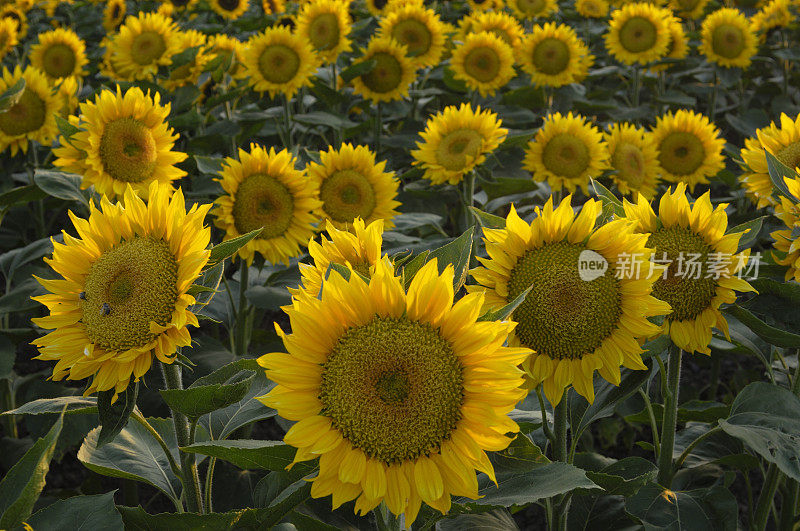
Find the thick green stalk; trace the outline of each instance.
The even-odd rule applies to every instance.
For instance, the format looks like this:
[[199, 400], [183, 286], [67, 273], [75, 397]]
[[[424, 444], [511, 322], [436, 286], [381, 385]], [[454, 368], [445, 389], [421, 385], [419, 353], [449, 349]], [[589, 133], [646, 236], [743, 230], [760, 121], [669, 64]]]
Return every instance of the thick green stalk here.
[[758, 499], [752, 529], [756, 531], [762, 531], [766, 529], [773, 500], [782, 476], [777, 466], [772, 462], [768, 467], [761, 493]]
[[376, 155], [378, 155], [380, 151], [381, 147], [382, 123], [382, 107], [381, 102], [376, 102], [376, 115], [375, 119], [374, 140], [374, 146]]
[[[565, 393], [562, 399], [554, 409], [554, 435], [555, 443], [553, 447], [553, 457], [555, 461], [567, 462], [567, 450], [568, 446], [567, 435], [567, 420], [568, 410], [567, 397]], [[570, 501], [569, 495], [564, 496], [558, 496], [554, 501], [554, 520], [552, 529], [555, 531], [561, 531], [566, 529], [567, 517], [567, 511]]]
[[664, 405], [659, 462], [658, 483], [668, 489], [671, 485], [673, 474], [673, 455], [677, 418], [682, 350], [674, 345], [670, 347], [667, 369], [667, 386]]
[[249, 281], [249, 268], [245, 260], [241, 260], [239, 275], [239, 296], [238, 303], [237, 320], [235, 328], [235, 355], [244, 357], [247, 353], [249, 340], [249, 306], [247, 301], [246, 292]]
[[[194, 454], [181, 452], [181, 464], [183, 491], [183, 495], [186, 501], [188, 512], [203, 513], [202, 492]], [[176, 410], [172, 410], [172, 416], [175, 429], [177, 442], [179, 447], [190, 446], [193, 442], [193, 435], [187, 417]], [[170, 364], [161, 364], [167, 389], [183, 389], [181, 367], [177, 362]]]

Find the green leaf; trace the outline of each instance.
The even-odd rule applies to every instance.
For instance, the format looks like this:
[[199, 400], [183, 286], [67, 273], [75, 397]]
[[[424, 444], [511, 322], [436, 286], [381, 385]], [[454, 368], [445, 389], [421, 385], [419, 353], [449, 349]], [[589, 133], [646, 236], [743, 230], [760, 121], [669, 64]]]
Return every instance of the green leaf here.
[[647, 483], [655, 480], [657, 473], [657, 467], [648, 460], [638, 457], [626, 457], [596, 472], [590, 471], [586, 472], [587, 477], [605, 490], [607, 494], [614, 495], [631, 496]]
[[512, 531], [519, 528], [508, 510], [504, 509], [496, 509], [485, 513], [473, 514], [464, 514], [449, 518], [443, 518], [436, 523], [436, 531], [461, 531], [465, 530], [480, 531]]
[[27, 203], [45, 198], [47, 194], [34, 184], [29, 184], [31, 185], [20, 186], [7, 191], [0, 194], [0, 211], [15, 205]]
[[633, 496], [627, 500], [626, 507], [627, 511], [642, 521], [648, 529], [679, 530], [683, 531], [730, 530], [737, 530], [738, 505], [735, 497], [726, 488], [718, 486], [707, 489], [687, 491], [667, 491], [659, 485], [652, 483], [643, 487]]
[[281, 470], [292, 463], [296, 449], [279, 441], [243, 440], [232, 440], [228, 441], [210, 441], [194, 444], [180, 448], [183, 452], [196, 453], [225, 460], [242, 469], [254, 469]]
[[796, 172], [782, 163], [765, 149], [764, 152], [766, 157], [769, 175], [773, 185], [773, 195], [785, 197], [794, 203], [800, 202], [800, 200], [791, 194], [785, 181], [786, 179], [793, 180], [799, 176]]
[[532, 288], [531, 286], [522, 292], [510, 303], [496, 310], [490, 310], [478, 318], [478, 321], [502, 321], [508, 319], [514, 311], [525, 299]]
[[72, 124], [61, 116], [57, 114], [55, 116], [56, 124], [62, 137], [63, 137], [61, 141], [63, 145], [63, 141], [69, 142], [72, 136], [77, 133], [81, 131], [82, 129]]
[[544, 456], [541, 449], [525, 434], [519, 433], [505, 450], [490, 454], [490, 458], [496, 473], [502, 483], [502, 477], [508, 475], [516, 475], [520, 473], [528, 472], [550, 462], [548, 458]]
[[59, 413], [65, 410], [65, 414], [89, 414], [97, 412], [97, 399], [94, 397], [70, 396], [65, 396], [49, 399], [38, 399], [27, 403], [13, 410], [0, 413], [0, 415], [21, 415], [26, 414], [30, 415], [51, 414]]
[[238, 402], [245, 397], [255, 377], [255, 371], [258, 367], [255, 360], [239, 360], [224, 366], [204, 377], [199, 379], [186, 389], [176, 389], [158, 390], [171, 409], [176, 410], [193, 419]]
[[44, 437], [39, 439], [7, 473], [0, 483], [0, 529], [11, 529], [20, 525], [30, 516], [35, 503], [45, 485], [45, 479], [63, 424], [63, 412]]
[[149, 514], [140, 506], [137, 507], [117, 507], [124, 522], [124, 529], [128, 531], [147, 531], [158, 530], [181, 531], [198, 531], [203, 530], [210, 531], [254, 528], [258, 526], [258, 520], [254, 518], [255, 509], [247, 509], [222, 513], [201, 514], [189, 513], [171, 513]]
[[499, 488], [490, 482], [479, 489], [479, 494], [483, 497], [477, 500], [471, 500], [463, 498], [456, 498], [453, 502], [472, 507], [501, 507], [524, 506], [541, 499], [548, 498], [571, 491], [578, 488], [590, 489], [599, 487], [587, 477], [585, 471], [571, 465], [560, 462], [552, 462], [525, 473], [508, 477], [499, 483]]
[[35, 530], [60, 531], [116, 531], [123, 528], [123, 521], [114, 504], [114, 491], [103, 494], [84, 496], [74, 496], [54, 503], [34, 513], [26, 522]]
[[188, 309], [196, 314], [202, 311], [202, 308], [208, 304], [217, 292], [224, 272], [224, 262], [219, 262], [213, 266], [207, 267], [202, 271], [200, 276], [190, 288], [190, 292], [194, 288], [195, 303]]
[[291, 117], [294, 121], [308, 125], [315, 126], [324, 125], [334, 129], [343, 130], [355, 126], [355, 123], [341, 116], [327, 112], [321, 111], [317, 111], [301, 114], [296, 114]]
[[273, 310], [277, 310], [282, 306], [291, 304], [291, 293], [284, 287], [255, 285], [248, 288], [245, 293], [247, 299], [257, 308]]
[[800, 398], [784, 388], [762, 382], [756, 382], [750, 384], [741, 391], [732, 404], [730, 417], [719, 422], [720, 427], [728, 434], [739, 439], [747, 446], [768, 461], [777, 465], [782, 472], [796, 480], [800, 480]]
[[[101, 447], [97, 445], [100, 427], [93, 429], [86, 437], [78, 452], [77, 457], [86, 467], [95, 472], [106, 476], [133, 480], [149, 484], [162, 492], [178, 505], [180, 498], [181, 482], [173, 473], [168, 460], [158, 442], [150, 432], [138, 422], [129, 422], [115, 439]], [[164, 423], [150, 423], [168, 444], [175, 440], [174, 428], [170, 420]], [[176, 449], [171, 452], [176, 461], [180, 458]], [[159, 419], [147, 419], [151, 421]]]
[[427, 261], [430, 250], [424, 250], [406, 263], [402, 270], [404, 287], [407, 290], [411, 282], [416, 274]]
[[427, 261], [431, 261], [435, 257], [438, 261], [437, 265], [440, 275], [448, 265], [452, 263], [454, 270], [454, 291], [458, 291], [465, 282], [467, 277], [473, 242], [474, 232], [474, 226], [472, 226], [461, 235], [449, 243], [443, 246], [433, 250], [427, 255]]
[[[693, 399], [679, 406], [678, 413], [678, 423], [695, 422], [711, 423], [728, 416], [731, 408], [727, 405], [719, 402], [695, 400]], [[650, 418], [646, 408], [637, 413], [625, 416], [625, 420], [628, 422], [650, 425]], [[652, 404], [654, 415], [659, 423], [663, 415], [663, 405], [656, 403]]]
[[200, 422], [208, 431], [212, 439], [224, 439], [236, 430], [251, 423], [275, 416], [277, 411], [262, 404], [255, 397], [265, 395], [274, 385], [267, 379], [263, 370], [257, 373], [248, 393], [240, 401], [221, 409], [216, 410], [201, 418]]
[[185, 48], [180, 52], [171, 56], [170, 59], [170, 70], [173, 71], [183, 66], [194, 62], [197, 56], [201, 46], [193, 46], [195, 47]]
[[754, 315], [753, 313], [739, 305], [732, 305], [722, 309], [724, 313], [731, 315], [737, 319], [765, 341], [773, 345], [786, 348], [795, 348], [800, 347], [800, 335], [785, 331], [769, 325]]
[[224, 159], [216, 157], [203, 156], [199, 155], [193, 155], [199, 172], [206, 174], [217, 175], [223, 168]]
[[37, 186], [49, 195], [61, 199], [79, 202], [88, 208], [88, 201], [80, 186], [82, 179], [80, 176], [64, 172], [47, 170], [35, 169], [34, 181]]
[[20, 78], [15, 84], [5, 90], [0, 96], [0, 113], [4, 113], [17, 103], [21, 97], [25, 89], [26, 83], [24, 78]]
[[490, 229], [501, 229], [505, 228], [506, 224], [505, 218], [487, 213], [473, 206], [470, 207], [473, 214], [482, 227]]
[[98, 436], [97, 445], [99, 447], [104, 445], [112, 440], [118, 434], [119, 434], [128, 422], [130, 416], [136, 406], [136, 401], [138, 394], [139, 381], [134, 382], [130, 382], [127, 388], [117, 396], [117, 400], [112, 403], [115, 393], [114, 389], [106, 391], [98, 392], [97, 405], [101, 431]]
[[371, 72], [377, 64], [377, 60], [373, 59], [363, 61], [359, 61], [342, 71], [340, 75], [341, 79], [347, 84], [355, 78]]
[[592, 179], [591, 184], [595, 193], [602, 202], [604, 206], [608, 205], [614, 213], [616, 217], [624, 217], [625, 215], [622, 201], [614, 195], [611, 191], [601, 184], [598, 180]]
[[728, 229], [727, 234], [736, 233], [743, 233], [740, 239], [737, 252], [741, 252], [742, 250], [751, 248], [757, 241], [762, 228], [763, 222], [766, 216], [762, 216]]
[[262, 232], [263, 228], [259, 228], [249, 232], [243, 235], [224, 241], [219, 244], [212, 247], [208, 263], [204, 269], [209, 269], [218, 263], [233, 255], [242, 247], [255, 238]]

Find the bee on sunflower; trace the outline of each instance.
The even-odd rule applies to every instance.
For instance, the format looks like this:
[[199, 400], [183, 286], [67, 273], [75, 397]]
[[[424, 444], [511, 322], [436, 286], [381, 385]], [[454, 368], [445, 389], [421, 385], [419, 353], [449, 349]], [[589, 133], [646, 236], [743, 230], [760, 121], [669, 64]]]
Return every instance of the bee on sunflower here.
[[297, 448], [295, 463], [319, 458], [319, 473], [312, 481], [311, 496], [317, 498], [331, 496], [333, 508], [355, 499], [355, 511], [364, 515], [383, 501], [393, 514], [404, 514], [407, 527], [413, 525], [423, 502], [446, 515], [451, 506], [451, 496], [479, 497], [476, 469], [495, 481], [495, 474], [486, 452], [505, 449], [519, 428], [507, 415], [525, 394], [520, 364], [530, 352], [527, 348], [502, 347], [514, 323], [497, 321], [477, 322], [485, 297], [480, 293], [468, 295], [453, 303], [453, 266], [448, 264], [440, 275], [435, 258], [413, 277], [407, 292], [388, 259], [378, 261], [368, 282], [353, 273], [348, 280], [332, 271], [319, 296], [301, 291], [287, 308], [292, 334], [280, 333], [287, 352], [266, 354], [258, 361], [277, 386], [260, 400], [286, 418], [296, 422], [284, 437], [285, 443]]
[[44, 259], [62, 278], [50, 280], [36, 278], [49, 293], [33, 299], [48, 307], [50, 315], [32, 320], [36, 325], [51, 332], [33, 341], [40, 351], [39, 359], [57, 361], [51, 379], [92, 380], [83, 394], [113, 390], [115, 396], [124, 391], [132, 380], [139, 380], [150, 369], [154, 359], [166, 364], [174, 363], [177, 349], [191, 344], [188, 326], [198, 326], [197, 318], [188, 308], [196, 301], [188, 291], [209, 259], [210, 229], [202, 224], [211, 205], [195, 205], [187, 213], [182, 192], [155, 182], [150, 183], [147, 204], [128, 186], [121, 202], [112, 204], [104, 196], [99, 209], [91, 203], [88, 221], [69, 213], [79, 237], [64, 232], [64, 244], [55, 242], [52, 257]]
[[493, 95], [498, 90], [503, 87], [515, 76], [513, 50], [502, 38], [493, 33], [484, 31], [477, 33], [468, 33], [462, 44], [457, 45], [453, 51], [450, 66], [456, 79], [463, 81], [470, 90], [478, 91], [482, 96]]
[[705, 18], [702, 25], [700, 51], [706, 56], [707, 60], [721, 67], [728, 68], [735, 67], [746, 68], [751, 64], [752, 58], [757, 53], [758, 40], [748, 20], [737, 8], [721, 8]]
[[793, 119], [782, 112], [780, 119], [780, 126], [773, 122], [767, 127], [756, 130], [756, 138], [749, 138], [745, 140], [745, 146], [741, 151], [742, 167], [747, 173], [739, 177], [748, 195], [756, 203], [758, 208], [763, 208], [771, 205], [775, 206], [779, 203], [773, 197], [773, 185], [768, 170], [765, 149], [775, 156], [779, 161], [788, 167], [800, 172], [800, 114]]
[[540, 86], [558, 87], [569, 84], [581, 82], [587, 75], [589, 69], [594, 61], [594, 56], [590, 54], [588, 47], [579, 39], [572, 28], [563, 24], [547, 23], [543, 26], [535, 25], [517, 50], [517, 61], [523, 70], [530, 75], [533, 83]]
[[0, 93], [4, 92], [24, 78], [25, 86], [18, 100], [6, 110], [0, 113], [0, 152], [10, 149], [12, 157], [19, 151], [26, 153], [30, 141], [35, 141], [43, 145], [50, 145], [58, 132], [54, 116], [61, 110], [61, 103], [44, 75], [36, 68], [29, 66], [23, 69], [18, 64], [12, 72], [4, 67], [0, 81]]
[[610, 156], [610, 166], [613, 171], [611, 177], [617, 188], [624, 195], [630, 194], [634, 196], [640, 194], [650, 201], [655, 196], [658, 183], [658, 151], [652, 138], [652, 134], [629, 123], [612, 124], [608, 131], [603, 134]]
[[622, 63], [629, 65], [645, 65], [663, 58], [667, 52], [670, 36], [667, 20], [672, 16], [670, 12], [653, 4], [637, 2], [625, 5], [621, 8], [613, 12], [609, 25], [609, 30], [605, 37], [605, 44], [608, 51], [613, 57]]

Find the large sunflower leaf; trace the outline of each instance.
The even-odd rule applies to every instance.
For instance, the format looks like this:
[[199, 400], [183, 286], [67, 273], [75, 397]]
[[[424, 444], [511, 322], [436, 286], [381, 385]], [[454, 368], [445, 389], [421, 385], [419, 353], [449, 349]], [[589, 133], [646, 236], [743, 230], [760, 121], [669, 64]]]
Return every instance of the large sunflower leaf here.
[[114, 504], [114, 491], [103, 494], [84, 496], [76, 496], [58, 501], [38, 511], [25, 521], [35, 530], [60, 531], [115, 531], [123, 528], [123, 521]]

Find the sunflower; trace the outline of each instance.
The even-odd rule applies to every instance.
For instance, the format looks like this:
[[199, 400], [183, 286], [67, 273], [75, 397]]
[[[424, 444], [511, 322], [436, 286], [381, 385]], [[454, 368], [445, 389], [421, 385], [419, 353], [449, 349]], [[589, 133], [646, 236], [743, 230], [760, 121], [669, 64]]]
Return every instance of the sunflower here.
[[172, 20], [162, 15], [154, 13], [140, 13], [136, 16], [129, 16], [121, 26], [118, 33], [111, 38], [106, 52], [113, 69], [121, 78], [129, 81], [150, 79], [158, 73], [159, 66], [165, 66], [170, 64], [172, 56], [182, 51], [178, 35], [179, 29]]
[[664, 321], [663, 331], [669, 334], [674, 344], [685, 351], [710, 354], [709, 344], [712, 337], [712, 327], [718, 327], [729, 339], [727, 322], [719, 310], [720, 304], [736, 302], [735, 291], [755, 291], [746, 281], [735, 274], [748, 263], [750, 249], [736, 255], [739, 240], [743, 233], [725, 234], [728, 222], [725, 210], [727, 203], [712, 207], [709, 191], [692, 204], [686, 197], [686, 185], [680, 182], [672, 193], [668, 191], [661, 197], [658, 217], [644, 196], [639, 196], [637, 204], [624, 201], [624, 210], [627, 218], [636, 222], [636, 231], [647, 236], [647, 246], [653, 249], [655, 260], [661, 270], [653, 289], [653, 295], [669, 304], [672, 310]]
[[640, 194], [650, 201], [655, 196], [658, 183], [658, 151], [652, 138], [652, 134], [631, 124], [623, 123], [612, 125], [608, 132], [604, 133], [604, 139], [607, 145], [610, 156], [610, 166], [614, 172], [611, 177], [621, 194]]
[[282, 14], [286, 11], [285, 0], [262, 0], [262, 6], [263, 10], [266, 15], [278, 15]]
[[575, 8], [578, 14], [584, 17], [591, 18], [607, 18], [610, 8], [609, 3], [605, 0], [575, 0]]
[[368, 224], [377, 219], [385, 220], [386, 229], [391, 229], [394, 225], [391, 220], [397, 213], [396, 209], [400, 204], [396, 199], [399, 184], [392, 172], [385, 172], [386, 161], [376, 163], [374, 154], [365, 146], [354, 147], [350, 144], [344, 144], [337, 150], [331, 146], [325, 151], [319, 153], [320, 163], [310, 162], [306, 168], [308, 178], [313, 181], [319, 190], [319, 196], [322, 204], [318, 211], [320, 218], [327, 219], [334, 227], [342, 229], [353, 224], [355, 219], [360, 218]]
[[198, 326], [197, 318], [188, 308], [196, 300], [187, 292], [209, 259], [210, 229], [203, 226], [203, 220], [211, 205], [195, 205], [186, 213], [183, 194], [179, 189], [170, 200], [171, 188], [152, 181], [149, 191], [149, 201], [146, 205], [131, 187], [127, 188], [122, 202], [113, 204], [103, 197], [99, 211], [92, 203], [88, 221], [69, 213], [79, 237], [75, 238], [64, 232], [64, 244], [53, 241], [53, 258], [44, 260], [63, 278], [53, 280], [37, 279], [50, 293], [33, 298], [48, 307], [51, 315], [32, 320], [37, 326], [53, 331], [33, 342], [39, 349], [39, 359], [56, 360], [52, 380], [93, 378], [84, 395], [114, 389], [115, 396], [126, 389], [132, 377], [138, 381], [150, 368], [154, 357], [166, 365], [175, 362], [177, 349], [192, 343], [187, 325]]
[[610, 54], [624, 64], [646, 64], [662, 59], [667, 52], [670, 35], [666, 20], [672, 15], [668, 11], [648, 3], [630, 3], [613, 12], [609, 25], [609, 31], [605, 36], [606, 47]]
[[537, 18], [545, 18], [557, 12], [559, 8], [556, 0], [506, 0], [506, 5], [519, 20], [529, 20]]
[[442, 184], [448, 182], [454, 185], [460, 182], [468, 172], [484, 162], [487, 155], [496, 149], [504, 139], [508, 131], [502, 127], [497, 115], [489, 110], [483, 110], [478, 106], [476, 111], [468, 104], [461, 104], [461, 107], [449, 106], [428, 120], [424, 131], [420, 134], [423, 142], [417, 142], [417, 150], [410, 151], [414, 160], [413, 164], [422, 166], [425, 171], [423, 177], [430, 180], [433, 184]]
[[708, 184], [708, 177], [714, 176], [725, 167], [722, 151], [725, 141], [720, 135], [719, 129], [704, 116], [689, 110], [682, 109], [657, 118], [656, 126], [653, 130], [653, 138], [659, 151], [659, 164], [661, 177], [670, 182], [685, 182], [692, 191], [697, 184]]
[[[678, 18], [670, 16], [667, 21], [670, 40], [666, 54], [663, 59], [681, 60], [687, 57], [689, 50], [689, 41], [682, 24]], [[669, 62], [664, 64], [658, 64], [650, 67], [649, 70], [653, 72], [659, 72], [667, 70], [672, 66]]]
[[726, 68], [735, 67], [747, 68], [751, 62], [751, 58], [757, 53], [758, 40], [747, 18], [736, 8], [721, 8], [705, 18], [702, 25], [700, 50], [709, 61]]
[[315, 0], [304, 5], [297, 16], [295, 33], [311, 43], [317, 54], [323, 62], [334, 63], [340, 54], [351, 50], [351, 44], [348, 35], [350, 34], [352, 22], [346, 4], [340, 0]]
[[244, 64], [252, 86], [257, 92], [268, 92], [273, 99], [279, 92], [289, 100], [301, 87], [310, 85], [312, 77], [321, 63], [308, 42], [284, 26], [267, 28], [264, 32], [255, 35], [246, 43], [244, 60]]
[[73, 30], [58, 28], [38, 35], [38, 43], [31, 47], [29, 58], [32, 66], [40, 70], [51, 81], [55, 81], [69, 77], [81, 77], [85, 75], [84, 67], [88, 62], [85, 51], [85, 44]]
[[0, 19], [9, 19], [16, 23], [17, 37], [20, 40], [24, 39], [27, 35], [28, 31], [28, 24], [26, 10], [14, 4], [8, 4], [0, 8]]
[[433, 10], [411, 4], [392, 10], [380, 22], [379, 36], [392, 39], [405, 46], [408, 54], [412, 58], [416, 66], [435, 66], [439, 64], [445, 45], [445, 28], [438, 16]]
[[704, 11], [710, 0], [669, 0], [668, 6], [680, 17], [686, 19], [698, 19], [702, 17]]
[[741, 150], [742, 168], [747, 172], [740, 178], [748, 195], [756, 202], [758, 208], [777, 205], [777, 201], [772, 197], [773, 185], [768, 170], [765, 149], [775, 156], [778, 160], [790, 168], [800, 172], [800, 114], [793, 119], [782, 113], [780, 119], [780, 128], [773, 122], [767, 127], [756, 130], [756, 138], [749, 138], [745, 140], [745, 148]]
[[209, 0], [209, 2], [211, 9], [226, 20], [234, 20], [238, 18], [246, 12], [249, 6], [249, 0]]
[[391, 513], [405, 515], [405, 525], [410, 527], [416, 518], [422, 501], [446, 515], [451, 506], [451, 495], [479, 498], [476, 469], [495, 479], [494, 470], [485, 452], [505, 449], [519, 426], [506, 416], [524, 396], [522, 372], [517, 366], [530, 353], [527, 349], [502, 346], [514, 323], [493, 321], [477, 322], [484, 296], [472, 293], [453, 304], [453, 267], [448, 264], [440, 276], [435, 259], [427, 263], [412, 280], [407, 293], [388, 260], [379, 261], [368, 283], [354, 273], [349, 280], [331, 273], [319, 298], [302, 292], [287, 310], [293, 334], [281, 334], [287, 353], [264, 354], [258, 361], [277, 386], [260, 400], [285, 418], [297, 421], [285, 435], [284, 442], [297, 448], [294, 463], [319, 458], [319, 473], [313, 480], [311, 497], [332, 496], [333, 508], [355, 498], [355, 511], [364, 515], [384, 500]]
[[469, 8], [471, 13], [477, 13], [489, 11], [497, 8], [500, 0], [467, 0], [467, 4]]
[[415, 65], [408, 55], [406, 47], [391, 39], [378, 37], [371, 39], [363, 53], [362, 61], [376, 60], [376, 65], [372, 70], [353, 79], [352, 81], [354, 92], [375, 103], [399, 100], [408, 95], [409, 87], [415, 76]]
[[[659, 327], [646, 318], [669, 313], [668, 305], [650, 296], [655, 277], [648, 261], [652, 251], [645, 246], [646, 236], [635, 234], [633, 222], [619, 219], [595, 228], [596, 219], [602, 210], [601, 202], [589, 199], [582, 207], [579, 214], [574, 214], [569, 195], [555, 208], [551, 197], [530, 224], [522, 220], [512, 205], [504, 229], [484, 229], [484, 239], [489, 258], [477, 258], [484, 266], [469, 271], [478, 284], [466, 287], [470, 293], [486, 291], [485, 309], [497, 309], [509, 303], [530, 287], [530, 292], [511, 316], [518, 324], [509, 341], [509, 345], [529, 347], [534, 352], [524, 364], [534, 386], [543, 383], [544, 391], [551, 403], [557, 404], [570, 384], [591, 403], [594, 399], [593, 374], [596, 369], [607, 381], [619, 386], [621, 365], [631, 369], [646, 369], [641, 358], [640, 340], [658, 333]], [[607, 269], [592, 278], [584, 277], [579, 269], [579, 262], [587, 257], [606, 264]]]
[[178, 12], [185, 12], [192, 11], [197, 4], [199, 0], [164, 0], [161, 2], [161, 6], [166, 6]]
[[547, 181], [553, 191], [565, 188], [571, 192], [579, 188], [588, 194], [589, 178], [596, 178], [607, 166], [609, 155], [607, 147], [603, 141], [602, 133], [582, 116], [569, 114], [563, 117], [559, 112], [546, 117], [542, 127], [528, 145], [524, 161], [524, 168], [532, 172], [534, 181]]
[[57, 133], [55, 117], [60, 108], [60, 102], [43, 74], [38, 70], [32, 67], [26, 67], [24, 71], [17, 65], [12, 72], [3, 67], [2, 79], [0, 79], [0, 93], [4, 92], [22, 79], [25, 79], [25, 87], [17, 102], [5, 111], [0, 113], [0, 152], [10, 149], [12, 157], [20, 150], [26, 154], [29, 141], [35, 141], [43, 145], [49, 146]]
[[173, 91], [180, 87], [197, 83], [207, 64], [213, 58], [209, 48], [206, 35], [196, 30], [185, 30], [177, 33], [176, 37], [179, 41], [182, 50], [197, 47], [198, 51], [191, 61], [180, 66], [170, 68], [169, 77], [165, 79], [160, 80], [160, 84], [167, 90]]
[[495, 34], [515, 50], [520, 46], [524, 33], [523, 29], [514, 17], [503, 12], [491, 11], [478, 13], [473, 16], [470, 28], [470, 32], [477, 33], [484, 31]]
[[368, 10], [373, 16], [378, 17], [383, 16], [386, 9], [391, 2], [392, 4], [392, 0], [365, 0], [365, 4]]
[[451, 66], [455, 78], [465, 82], [469, 89], [478, 91], [482, 96], [492, 95], [506, 84], [515, 76], [513, 50], [508, 44], [495, 34], [489, 32], [469, 33], [461, 45], [456, 46], [452, 53]]
[[589, 68], [593, 64], [594, 58], [589, 52], [588, 48], [577, 36], [572, 28], [563, 24], [547, 23], [543, 26], [535, 25], [532, 30], [526, 37], [517, 51], [517, 61], [523, 70], [530, 75], [533, 83], [542, 86], [558, 87], [573, 83], [579, 83], [587, 76]]
[[18, 43], [18, 37], [17, 33], [18, 23], [9, 18], [0, 18], [0, 61], [10, 52], [11, 52]]
[[70, 115], [78, 108], [78, 95], [80, 91], [80, 86], [76, 77], [72, 77], [62, 79], [56, 90], [56, 96], [61, 103], [59, 114], [66, 119]]
[[127, 8], [125, 0], [108, 0], [103, 11], [103, 28], [109, 33], [116, 31], [119, 26], [122, 22], [127, 12]]
[[236, 38], [222, 34], [216, 34], [208, 37], [208, 49], [210, 54], [217, 56], [228, 53], [232, 54], [232, 63], [228, 70], [235, 79], [247, 75], [244, 66], [245, 48], [245, 44]]
[[313, 260], [313, 265], [298, 263], [302, 279], [302, 286], [296, 289], [288, 288], [295, 297], [300, 291], [304, 291], [313, 296], [318, 297], [322, 288], [325, 277], [329, 274], [328, 270], [331, 264], [338, 264], [346, 266], [367, 278], [371, 278], [375, 270], [375, 266], [381, 260], [382, 235], [384, 228], [384, 219], [377, 219], [367, 224], [360, 218], [356, 218], [348, 230], [338, 230], [332, 223], [328, 222], [326, 230], [330, 239], [323, 237], [319, 243], [312, 239], [308, 244], [308, 253]]
[[249, 152], [239, 149], [239, 161], [228, 157], [218, 180], [226, 193], [215, 201], [215, 225], [225, 231], [225, 239], [230, 239], [263, 227], [262, 232], [238, 251], [237, 255], [251, 265], [257, 252], [273, 265], [280, 262], [288, 265], [291, 258], [299, 255], [301, 246], [305, 246], [313, 236], [316, 217], [313, 213], [320, 207], [317, 184], [295, 168], [296, 160], [290, 152], [284, 149], [276, 153], [274, 148], [267, 149], [252, 143]]
[[792, 2], [789, 0], [772, 0], [763, 7], [750, 18], [750, 26], [752, 31], [757, 34], [762, 42], [766, 39], [766, 33], [775, 28], [789, 26], [795, 18], [792, 12]]
[[83, 176], [81, 187], [86, 188], [93, 185], [96, 191], [111, 198], [123, 196], [129, 185], [138, 193], [146, 197], [152, 181], [157, 181], [171, 189], [170, 183], [187, 174], [174, 165], [186, 159], [186, 153], [172, 151], [177, 136], [166, 121], [170, 111], [170, 104], [160, 106], [160, 95], [156, 92], [153, 97], [136, 87], [130, 88], [123, 94], [119, 85], [115, 91], [103, 90], [93, 100], [80, 104], [81, 115], [70, 122], [82, 129], [67, 140], [62, 138], [61, 147], [52, 150], [56, 158], [53, 165]]
[[772, 232], [771, 236], [775, 241], [774, 248], [780, 255], [773, 254], [776, 263], [788, 267], [785, 276], [786, 282], [793, 278], [796, 282], [800, 282], [800, 247], [797, 242], [800, 231], [800, 210], [796, 204], [800, 199], [800, 178], [785, 179], [785, 183], [792, 198], [781, 196], [780, 203], [775, 206], [775, 215], [785, 224], [785, 228]]

